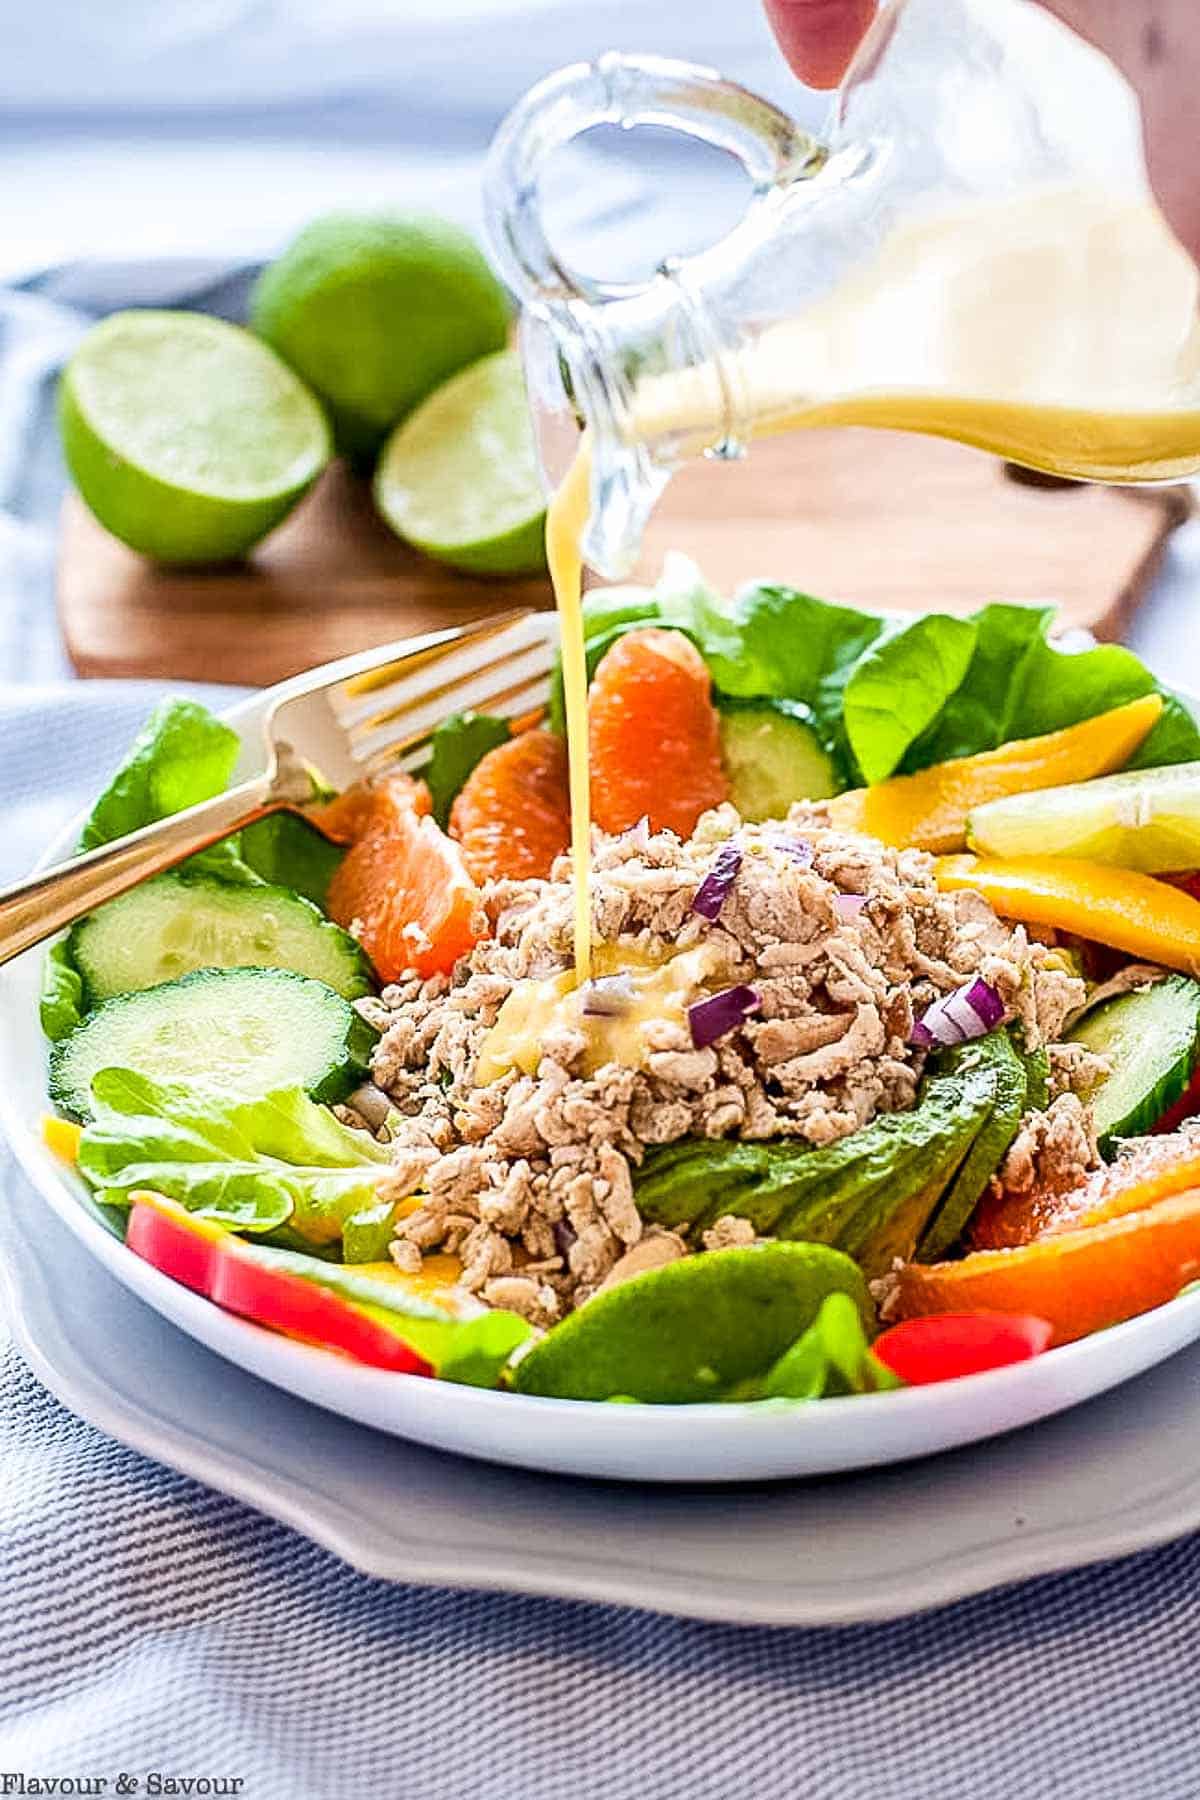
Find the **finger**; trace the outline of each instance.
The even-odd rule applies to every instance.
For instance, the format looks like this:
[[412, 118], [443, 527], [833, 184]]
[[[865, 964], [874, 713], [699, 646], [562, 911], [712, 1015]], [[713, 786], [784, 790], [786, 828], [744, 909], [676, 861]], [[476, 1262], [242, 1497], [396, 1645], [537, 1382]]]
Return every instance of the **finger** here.
[[766, 14], [793, 72], [808, 85], [825, 89], [838, 84], [875, 13], [875, 0], [766, 0]]

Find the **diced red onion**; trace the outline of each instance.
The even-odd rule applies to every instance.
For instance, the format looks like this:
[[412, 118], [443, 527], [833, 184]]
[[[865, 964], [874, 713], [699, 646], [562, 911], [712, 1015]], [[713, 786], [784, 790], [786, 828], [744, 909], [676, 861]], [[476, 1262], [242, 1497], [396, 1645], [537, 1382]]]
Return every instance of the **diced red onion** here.
[[581, 1010], [583, 1015], [589, 1017], [619, 1017], [626, 1013], [636, 999], [631, 977], [623, 972], [613, 975], [594, 978], [584, 985]]
[[740, 847], [731, 841], [722, 846], [694, 895], [691, 911], [712, 922], [716, 921], [733, 886], [742, 863], [743, 853]]
[[865, 905], [867, 897], [863, 895], [839, 893], [834, 897], [834, 906], [841, 919], [848, 921], [856, 919]]
[[765, 835], [764, 841], [802, 867], [811, 867], [815, 855], [813, 845], [806, 839], [794, 837], [786, 833], [775, 831]]
[[688, 1022], [695, 1048], [705, 1048], [736, 1029], [752, 1014], [761, 1008], [761, 996], [752, 986], [740, 984], [726, 989], [693, 1004], [688, 1009]]
[[1004, 1005], [997, 991], [981, 978], [977, 977], [935, 1002], [913, 1026], [911, 1041], [922, 1048], [947, 1047], [983, 1037], [999, 1025], [1004, 1015]]

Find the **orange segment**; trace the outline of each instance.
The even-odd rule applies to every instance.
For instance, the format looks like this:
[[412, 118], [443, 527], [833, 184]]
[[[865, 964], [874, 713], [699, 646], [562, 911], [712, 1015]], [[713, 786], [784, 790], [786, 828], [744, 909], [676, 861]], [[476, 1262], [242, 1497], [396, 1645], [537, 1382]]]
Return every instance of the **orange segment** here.
[[1004, 744], [991, 751], [938, 763], [914, 775], [893, 777], [867, 788], [848, 791], [828, 802], [835, 827], [868, 833], [895, 847], [915, 847], [937, 852], [951, 851], [964, 845], [967, 813], [990, 800], [1089, 779], [1121, 769], [1155, 725], [1164, 707], [1160, 695], [1151, 694], [1059, 731]]
[[985, 1195], [972, 1219], [968, 1236], [975, 1250], [1014, 1248], [1049, 1234], [1097, 1224], [1143, 1209], [1173, 1195], [1200, 1186], [1200, 1141], [1182, 1144], [1177, 1138], [1142, 1142], [1074, 1188], [1064, 1192], [1037, 1191], [1020, 1193], [993, 1190]]
[[383, 981], [393, 980], [409, 969], [424, 977], [449, 970], [484, 935], [485, 925], [479, 892], [465, 865], [459, 847], [428, 817], [395, 793], [386, 793], [332, 877], [326, 908], [335, 922], [353, 928]]
[[598, 665], [589, 694], [589, 744], [591, 764], [591, 800], [594, 822], [607, 832], [625, 831], [646, 815], [653, 830], [668, 828], [686, 838], [703, 812], [729, 797], [720, 754], [719, 725], [706, 664], [689, 640], [679, 632], [651, 627], [627, 633], [614, 643]]
[[372, 783], [359, 783], [345, 790], [323, 805], [308, 809], [306, 816], [334, 843], [353, 844], [386, 812], [394, 813], [406, 807], [420, 814], [430, 813], [432, 804], [429, 791], [424, 782], [398, 771]]
[[1019, 1248], [973, 1252], [962, 1260], [925, 1266], [911, 1262], [897, 1271], [887, 1308], [889, 1318], [909, 1318], [945, 1312], [985, 1310], [1035, 1314], [1052, 1323], [1054, 1344], [1067, 1343], [1148, 1310], [1172, 1298], [1200, 1273], [1200, 1189], [1193, 1188], [1126, 1216], [1048, 1236]]
[[553, 860], [569, 845], [570, 823], [566, 749], [564, 740], [547, 730], [530, 730], [489, 751], [476, 766], [452, 805], [449, 831], [461, 843], [465, 861], [474, 879], [548, 877]]
[[972, 889], [982, 894], [1001, 917], [1066, 931], [1124, 951], [1139, 959], [1161, 963], [1192, 975], [1200, 974], [1200, 902], [1179, 888], [1151, 876], [1080, 859], [1047, 857], [981, 858], [961, 854], [938, 859], [935, 880], [943, 890]]

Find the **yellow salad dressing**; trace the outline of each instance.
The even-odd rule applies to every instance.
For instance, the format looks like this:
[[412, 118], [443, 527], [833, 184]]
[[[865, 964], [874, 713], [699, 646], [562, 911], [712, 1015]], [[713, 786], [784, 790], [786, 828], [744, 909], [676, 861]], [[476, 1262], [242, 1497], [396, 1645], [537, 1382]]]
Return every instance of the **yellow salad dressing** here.
[[560, 624], [562, 673], [568, 746], [574, 910], [575, 981], [581, 983], [591, 979], [590, 858], [590, 802], [586, 664], [582, 609], [582, 539], [590, 511], [591, 460], [585, 435], [566, 477], [550, 501], [546, 525], [547, 556]]
[[598, 1015], [587, 1010], [586, 989], [576, 985], [572, 971], [518, 983], [506, 998], [480, 1050], [474, 1080], [484, 1086], [513, 1068], [534, 1075], [542, 1056], [542, 1042], [549, 1027], [566, 1026], [582, 1030], [588, 1042], [583, 1058], [584, 1073], [591, 1074], [612, 1061], [631, 1068], [643, 1067], [648, 1051], [646, 1028], [653, 1021], [685, 1022], [687, 1007], [712, 971], [712, 949], [703, 945], [660, 958], [651, 958], [634, 949], [601, 944], [594, 946], [593, 961], [597, 977], [620, 977], [622, 997], [610, 1015]]
[[727, 385], [732, 385], [735, 413], [753, 437], [807, 427], [850, 423], [946, 436], [1064, 476], [1125, 482], [1179, 478], [1200, 469], [1200, 332], [1197, 270], [1153, 205], [1066, 186], [919, 219], [894, 231], [870, 262], [819, 302], [768, 328], [730, 359], [721, 379], [710, 364], [641, 381], [633, 398], [633, 435], [650, 442], [672, 436], [700, 448], [719, 438]]

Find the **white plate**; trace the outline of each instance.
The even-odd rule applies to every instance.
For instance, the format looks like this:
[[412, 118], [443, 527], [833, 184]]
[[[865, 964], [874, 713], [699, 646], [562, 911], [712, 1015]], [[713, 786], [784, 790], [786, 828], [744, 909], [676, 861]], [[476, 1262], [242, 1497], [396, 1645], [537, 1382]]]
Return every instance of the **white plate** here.
[[[87, 1250], [121, 1282], [184, 1331], [253, 1375], [352, 1420], [441, 1449], [542, 1471], [654, 1481], [743, 1481], [824, 1474], [881, 1465], [971, 1443], [1057, 1413], [1139, 1374], [1200, 1337], [1200, 1293], [1192, 1292], [1124, 1325], [1017, 1366], [937, 1386], [826, 1402], [789, 1411], [751, 1406], [611, 1407], [486, 1392], [370, 1369], [258, 1328], [213, 1306], [134, 1256], [79, 1204], [80, 1183], [42, 1144], [39, 1123], [46, 1110], [43, 1043], [36, 1014], [41, 952], [33, 951], [9, 965], [0, 981], [0, 1113], [14, 1150], [37, 1190]], [[228, 715], [252, 744], [259, 701], [251, 698]], [[61, 856], [74, 839], [69, 832], [51, 851]]]
[[1140, 1550], [1179, 1535], [1200, 1522], [1200, 1346], [1182, 1353], [1119, 1390], [1028, 1430], [872, 1474], [739, 1487], [669, 1487], [577, 1481], [482, 1465], [387, 1437], [271, 1389], [190, 1339], [120, 1286], [16, 1177], [0, 1219], [0, 1269], [5, 1315], [36, 1372], [69, 1407], [120, 1440], [279, 1519], [369, 1574], [403, 1582], [502, 1589], [635, 1606], [707, 1619], [778, 1625], [840, 1624], [900, 1616], [1012, 1581]]

